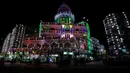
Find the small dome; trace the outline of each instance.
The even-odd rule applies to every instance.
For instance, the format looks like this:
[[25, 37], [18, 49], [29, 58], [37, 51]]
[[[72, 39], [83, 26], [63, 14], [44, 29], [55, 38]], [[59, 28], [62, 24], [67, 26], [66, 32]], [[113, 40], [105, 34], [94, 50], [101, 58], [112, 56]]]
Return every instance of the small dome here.
[[65, 4], [64, 4], [60, 6], [57, 12], [57, 13], [64, 12], [71, 12], [71, 10], [69, 6]]

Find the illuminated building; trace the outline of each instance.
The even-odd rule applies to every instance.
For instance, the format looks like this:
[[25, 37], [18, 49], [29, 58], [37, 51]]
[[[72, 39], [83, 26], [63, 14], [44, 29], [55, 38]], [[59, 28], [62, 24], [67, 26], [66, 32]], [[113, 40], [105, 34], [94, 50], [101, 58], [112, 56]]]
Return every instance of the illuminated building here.
[[5, 54], [7, 51], [9, 47], [11, 34], [10, 32], [5, 39], [3, 44], [2, 51], [1, 52]]
[[102, 59], [102, 56], [105, 56], [106, 52], [104, 45], [101, 44], [98, 39], [97, 39], [93, 37], [91, 37], [91, 41], [93, 48], [93, 56], [96, 56], [93, 58], [98, 59]]
[[[9, 33], [9, 35], [7, 36], [7, 38], [5, 39], [2, 50], [6, 50], [1, 52], [7, 52], [7, 51], [9, 48], [22, 48], [23, 40], [24, 38], [25, 27], [23, 25], [20, 24], [20, 25], [16, 25], [12, 31], [12, 33]], [[9, 43], [7, 44], [7, 43]], [[7, 47], [7, 48], [6, 47]], [[6, 49], [5, 49], [6, 48]]]
[[23, 41], [24, 37], [25, 29], [26, 29], [23, 25], [19, 24], [20, 25], [16, 25], [14, 29], [12, 31], [10, 41], [10, 48], [22, 48]]
[[[9, 56], [11, 53], [16, 55], [18, 56], [22, 54], [24, 54], [23, 56], [25, 57], [26, 55], [26, 58], [31, 57], [31, 59], [36, 58], [40, 56], [41, 58], [46, 57], [51, 57], [55, 59], [55, 58], [51, 56], [55, 56], [55, 57], [59, 56], [61, 53], [67, 55], [65, 54], [73, 55], [78, 52], [80, 54], [85, 55], [85, 54], [90, 56], [94, 53], [92, 53], [93, 47], [93, 43], [95, 43], [95, 41], [92, 41], [91, 37], [90, 36], [90, 30], [89, 25], [86, 21], [82, 21], [78, 23], [74, 23], [75, 21], [75, 17], [73, 13], [71, 11], [69, 7], [65, 4], [61, 5], [57, 12], [57, 13], [54, 18], [54, 22], [44, 22], [40, 21], [39, 28], [39, 32], [35, 31], [35, 33], [31, 34], [32, 33], [27, 33], [28, 31], [26, 27], [22, 25], [18, 25], [14, 28], [12, 32], [11, 41], [8, 53]], [[26, 32], [25, 32], [25, 28], [26, 30]]]
[[[84, 49], [89, 50], [90, 54], [92, 52], [91, 49], [91, 44], [89, 40], [88, 42], [88, 38], [90, 41], [90, 31], [89, 26], [87, 22], [74, 23], [75, 19], [75, 18], [69, 7], [67, 5], [63, 4], [63, 6], [62, 4], [58, 10], [57, 14], [55, 15], [54, 20], [56, 22], [42, 22], [41, 20], [39, 27], [39, 37], [32, 37], [36, 39], [32, 40], [29, 40], [32, 38], [28, 38], [28, 40], [25, 40], [26, 45], [28, 45], [28, 47], [31, 45], [35, 46], [35, 44], [31, 44], [35, 42], [35, 43], [41, 47], [38, 48], [44, 48], [46, 43], [46, 46], [47, 44], [49, 49], [53, 49], [55, 50], [61, 48], [67, 51], [71, 48], [70, 52], [71, 51], [77, 49]], [[87, 35], [87, 38], [84, 38], [85, 35]], [[36, 41], [39, 41], [37, 44]], [[81, 45], [83, 46], [85, 47], [81, 47]], [[30, 43], [27, 43], [28, 42]]]
[[129, 20], [125, 12], [122, 12], [122, 13], [124, 17], [124, 25], [123, 23], [122, 27], [124, 31], [123, 33], [124, 37], [123, 35], [125, 45], [127, 46], [126, 49], [127, 47], [130, 51], [130, 44], [129, 46], [130, 38], [130, 27]]
[[124, 13], [119, 14], [113, 13], [108, 15], [107, 15], [103, 22], [104, 24], [105, 30], [107, 37], [108, 47], [109, 49], [108, 50], [109, 58], [117, 58], [117, 59], [121, 57], [125, 54], [128, 53], [128, 47], [125, 45], [127, 45], [125, 42], [126, 37], [125, 39], [126, 34], [123, 34], [127, 31], [125, 31], [127, 27], [129, 24], [126, 17]]

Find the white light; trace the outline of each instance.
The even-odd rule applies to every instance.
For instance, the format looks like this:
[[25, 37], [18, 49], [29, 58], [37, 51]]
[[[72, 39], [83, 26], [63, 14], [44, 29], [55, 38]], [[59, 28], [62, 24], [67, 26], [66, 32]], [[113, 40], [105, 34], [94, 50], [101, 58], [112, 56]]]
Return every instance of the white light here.
[[123, 48], [126, 48], [124, 45]]
[[62, 25], [62, 28], [66, 27], [64, 26], [66, 25]]
[[94, 58], [90, 56], [90, 60], [94, 60]]
[[114, 16], [114, 13], [111, 14]]
[[119, 41], [119, 39], [116, 39], [116, 41]]
[[107, 34], [108, 34], [107, 30], [106, 33]]
[[124, 14], [125, 18], [127, 18], [126, 14]]
[[119, 29], [119, 26], [118, 25], [114, 25], [118, 28], [116, 29]]
[[103, 52], [103, 49], [99, 50], [102, 52]]
[[59, 54], [55, 54], [56, 58], [58, 55]]
[[117, 38], [117, 36], [114, 37]]
[[130, 28], [130, 26], [127, 27]]
[[61, 38], [64, 38], [65, 36], [65, 34], [63, 34], [62, 33]]
[[114, 28], [114, 26], [111, 27]]
[[111, 40], [114, 41], [114, 39]]
[[121, 42], [123, 42], [123, 39], [121, 37]]
[[70, 34], [70, 38], [74, 37], [74, 35]]
[[106, 16], [106, 19], [108, 19], [108, 16]]
[[85, 19], [85, 17], [82, 18]]
[[72, 28], [72, 25], [70, 25], [70, 28]]
[[73, 52], [68, 53], [71, 55], [73, 55]]
[[112, 33], [111, 30], [110, 28], [110, 33]]
[[65, 54], [67, 54], [67, 52], [62, 53]]
[[118, 34], [120, 34], [120, 30], [118, 30]]

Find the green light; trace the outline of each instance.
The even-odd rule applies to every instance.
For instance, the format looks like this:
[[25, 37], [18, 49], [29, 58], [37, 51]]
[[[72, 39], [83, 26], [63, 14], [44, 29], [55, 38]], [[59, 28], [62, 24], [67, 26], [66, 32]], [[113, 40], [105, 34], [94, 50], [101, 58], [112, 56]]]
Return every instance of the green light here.
[[69, 25], [65, 25], [65, 28], [68, 29], [71, 27]]
[[66, 18], [66, 23], [68, 23], [68, 18]]
[[57, 22], [59, 23], [60, 21], [58, 18]]
[[41, 37], [41, 31], [43, 30], [42, 27], [42, 21], [40, 21], [39, 30], [39, 37]]
[[90, 36], [90, 31], [89, 24], [86, 22], [83, 21], [78, 24], [83, 24], [84, 26], [84, 23], [88, 33], [86, 34], [88, 35], [86, 40], [87, 40], [89, 52], [92, 54], [92, 48], [91, 43], [90, 39], [91, 41]]
[[60, 24], [62, 22], [62, 18], [60, 18]]
[[90, 40], [90, 29], [88, 23], [86, 23], [86, 28], [88, 32], [88, 36], [87, 40], [88, 44], [88, 48], [91, 54], [92, 52], [92, 48]]

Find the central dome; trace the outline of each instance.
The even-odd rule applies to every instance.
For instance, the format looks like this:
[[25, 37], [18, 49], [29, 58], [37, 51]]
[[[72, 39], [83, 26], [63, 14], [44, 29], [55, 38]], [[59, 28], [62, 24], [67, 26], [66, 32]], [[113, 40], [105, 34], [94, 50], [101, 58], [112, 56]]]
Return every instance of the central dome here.
[[57, 13], [64, 12], [71, 12], [71, 10], [69, 6], [65, 4], [64, 4], [60, 6], [57, 12]]
[[75, 19], [75, 18], [72, 12], [71, 11], [70, 7], [68, 5], [64, 4], [62, 4], [58, 9], [57, 13], [54, 18], [54, 21], [58, 23], [74, 23]]

